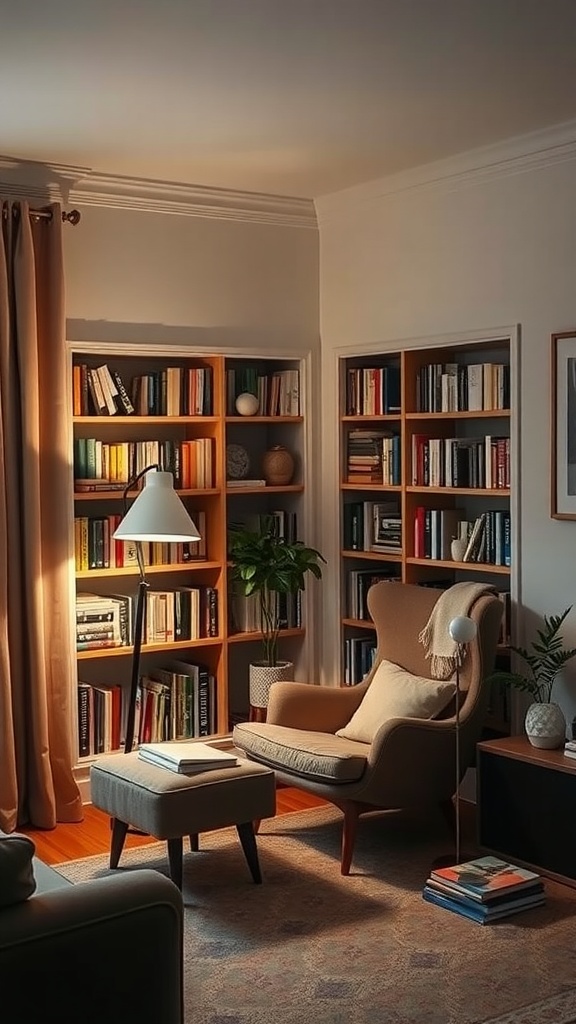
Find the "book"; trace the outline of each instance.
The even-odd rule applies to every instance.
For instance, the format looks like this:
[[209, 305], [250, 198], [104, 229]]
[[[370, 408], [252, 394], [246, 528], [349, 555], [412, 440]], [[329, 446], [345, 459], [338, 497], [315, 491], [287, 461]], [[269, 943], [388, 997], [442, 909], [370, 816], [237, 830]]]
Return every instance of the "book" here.
[[475, 898], [483, 903], [505, 892], [516, 891], [530, 886], [541, 878], [537, 873], [492, 856], [485, 856], [453, 866], [435, 869], [431, 873], [431, 879], [442, 882], [451, 889]]
[[213, 747], [206, 743], [169, 741], [158, 743], [142, 743], [139, 749], [139, 756], [143, 759], [183, 774], [225, 767], [235, 767], [238, 763], [238, 757], [229, 751]]
[[266, 487], [266, 480], [262, 479], [228, 479], [226, 483], [227, 488]]
[[461, 901], [429, 888], [425, 887], [423, 891], [423, 899], [427, 902], [451, 911], [478, 923], [484, 925], [500, 920], [513, 914], [544, 905], [545, 901], [545, 896], [543, 892], [526, 899], [516, 901], [512, 900], [491, 911], [482, 904], [475, 906]]

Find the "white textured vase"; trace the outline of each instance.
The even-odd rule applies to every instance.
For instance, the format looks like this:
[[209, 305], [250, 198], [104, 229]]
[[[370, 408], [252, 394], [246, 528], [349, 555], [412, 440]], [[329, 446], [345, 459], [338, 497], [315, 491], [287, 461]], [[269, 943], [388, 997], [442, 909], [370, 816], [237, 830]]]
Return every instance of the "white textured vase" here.
[[545, 749], [554, 749], [563, 745], [565, 741], [566, 729], [566, 723], [564, 715], [560, 707], [555, 703], [533, 703], [528, 708], [525, 719], [525, 730], [530, 743], [535, 747]]
[[266, 708], [268, 704], [269, 692], [273, 682], [292, 679], [294, 667], [292, 662], [282, 661], [275, 666], [270, 666], [260, 663], [250, 664], [249, 685], [249, 696], [251, 707]]

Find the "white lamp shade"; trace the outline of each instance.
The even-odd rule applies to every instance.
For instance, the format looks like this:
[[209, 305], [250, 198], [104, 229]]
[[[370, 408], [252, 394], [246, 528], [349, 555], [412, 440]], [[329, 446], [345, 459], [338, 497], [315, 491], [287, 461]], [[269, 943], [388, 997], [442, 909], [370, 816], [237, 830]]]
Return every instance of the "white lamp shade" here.
[[125, 515], [114, 533], [114, 538], [125, 541], [190, 542], [196, 542], [201, 539], [197, 529], [173, 487], [173, 477], [171, 473], [151, 469], [147, 472], [144, 479], [144, 487]]
[[467, 644], [472, 642], [476, 636], [477, 632], [477, 626], [474, 620], [467, 616], [457, 616], [450, 621], [449, 628], [449, 634], [454, 641], [459, 644]]

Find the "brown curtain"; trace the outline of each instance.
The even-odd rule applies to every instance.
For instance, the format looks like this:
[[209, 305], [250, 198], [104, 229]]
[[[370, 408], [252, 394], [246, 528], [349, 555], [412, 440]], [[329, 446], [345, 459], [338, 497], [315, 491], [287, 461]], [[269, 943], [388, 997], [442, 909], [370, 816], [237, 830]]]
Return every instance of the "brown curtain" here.
[[72, 600], [69, 567], [69, 459], [66, 408], [67, 392], [61, 208], [53, 203], [51, 219], [31, 219], [27, 202], [0, 201], [3, 244], [0, 248], [0, 828], [9, 831], [26, 822], [41, 828], [53, 828], [57, 821], [77, 821], [82, 819], [81, 799], [72, 772], [72, 701], [75, 679], [70, 623]]

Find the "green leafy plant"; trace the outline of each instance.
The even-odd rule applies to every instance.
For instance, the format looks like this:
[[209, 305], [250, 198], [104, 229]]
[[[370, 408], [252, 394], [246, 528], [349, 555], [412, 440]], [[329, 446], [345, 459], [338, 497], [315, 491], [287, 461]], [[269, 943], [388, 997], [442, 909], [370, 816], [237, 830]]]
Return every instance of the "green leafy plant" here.
[[232, 579], [239, 583], [244, 596], [258, 594], [262, 625], [264, 661], [267, 666], [277, 666], [278, 635], [280, 631], [278, 594], [295, 594], [305, 589], [305, 575], [310, 573], [319, 580], [322, 573], [320, 562], [326, 562], [320, 552], [299, 542], [289, 542], [276, 534], [274, 516], [263, 516], [258, 531], [233, 526], [229, 535], [229, 551], [232, 562]]
[[510, 685], [531, 695], [536, 703], [550, 703], [553, 685], [557, 675], [567, 662], [576, 655], [576, 649], [564, 649], [560, 629], [573, 606], [569, 606], [561, 615], [544, 616], [544, 628], [537, 631], [538, 639], [530, 643], [531, 650], [514, 646], [510, 647], [527, 665], [529, 673], [525, 674], [500, 670], [495, 672], [489, 677], [489, 681], [501, 685]]

